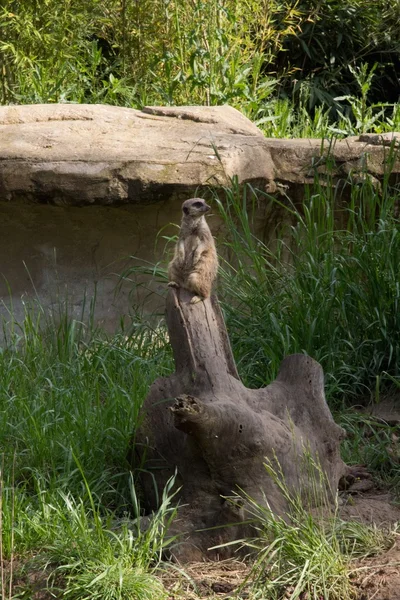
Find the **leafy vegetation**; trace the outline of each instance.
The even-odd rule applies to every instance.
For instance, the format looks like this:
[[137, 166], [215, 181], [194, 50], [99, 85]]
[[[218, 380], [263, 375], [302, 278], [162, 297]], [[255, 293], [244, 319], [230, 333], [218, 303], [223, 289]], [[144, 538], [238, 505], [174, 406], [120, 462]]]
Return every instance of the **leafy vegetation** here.
[[368, 415], [364, 415], [352, 410], [345, 410], [336, 416], [348, 434], [342, 445], [342, 452], [343, 458], [347, 464], [366, 464], [372, 473], [378, 485], [391, 488], [397, 502], [400, 495], [400, 471], [399, 467], [400, 455], [398, 442], [399, 438], [399, 427]]
[[127, 442], [138, 419], [138, 412], [149, 385], [157, 376], [170, 369], [171, 359], [165, 340], [158, 330], [147, 330], [139, 325], [133, 340], [122, 333], [111, 340], [95, 336], [86, 338], [87, 329], [81, 322], [66, 319], [59, 322], [45, 316], [42, 307], [26, 307], [25, 320], [17, 327], [0, 354], [1, 404], [0, 427], [5, 444], [4, 451], [7, 463], [14, 460], [13, 472], [16, 482], [32, 487], [38, 472], [48, 488], [61, 487], [64, 476], [67, 482], [66, 487], [73, 492], [81, 491], [81, 476], [74, 457], [79, 461], [93, 493], [105, 500], [110, 489], [110, 505], [124, 503], [123, 496], [119, 500], [113, 491], [119, 484], [117, 474], [126, 462]]
[[300, 0], [295, 7], [303, 15], [297, 36], [287, 38], [285, 47], [288, 51], [283, 57], [283, 64], [294, 69], [294, 76], [297, 80], [294, 93], [301, 93], [301, 88], [305, 85], [308, 90], [310, 108], [321, 103], [333, 106], [339, 101], [338, 96], [348, 95], [353, 96], [358, 94], [355, 73], [365, 66], [367, 70], [378, 67], [377, 75], [372, 92], [372, 102], [383, 101], [398, 102], [398, 91], [394, 81], [395, 73], [399, 66], [399, 40], [396, 32], [399, 9], [398, 4], [381, 0], [373, 3], [360, 0], [330, 0], [323, 2], [316, 0]]
[[47, 571], [50, 585], [57, 586], [61, 580], [66, 596], [74, 598], [144, 599], [164, 596], [163, 588], [153, 573], [168, 542], [164, 535], [175, 510], [171, 504], [171, 486], [167, 487], [158, 512], [144, 533], [141, 529], [141, 510], [127, 456], [129, 441], [138, 419], [138, 412], [149, 385], [157, 375], [170, 370], [172, 361], [164, 337], [159, 331], [137, 326], [134, 337], [119, 335], [109, 339], [89, 331], [82, 323], [72, 320], [51, 321], [41, 308], [26, 306], [25, 321], [17, 325], [0, 352], [0, 501], [1, 505], [0, 550], [2, 581], [1, 598], [8, 598], [8, 580], [21, 578], [20, 568]]
[[[103, 103], [139, 107], [148, 104], [231, 104], [262, 126], [267, 135], [280, 136], [314, 135], [323, 138], [331, 126], [345, 133], [386, 130], [397, 126], [399, 120], [397, 108], [400, 62], [399, 6], [397, 0], [350, 0], [344, 3], [339, 0], [239, 0], [143, 0], [136, 2], [121, 0], [79, 2], [75, 0], [34, 2], [3, 0], [0, 10], [0, 103], [76, 102]], [[360, 87], [360, 82], [368, 82], [368, 95]], [[358, 114], [361, 101], [361, 124]]]

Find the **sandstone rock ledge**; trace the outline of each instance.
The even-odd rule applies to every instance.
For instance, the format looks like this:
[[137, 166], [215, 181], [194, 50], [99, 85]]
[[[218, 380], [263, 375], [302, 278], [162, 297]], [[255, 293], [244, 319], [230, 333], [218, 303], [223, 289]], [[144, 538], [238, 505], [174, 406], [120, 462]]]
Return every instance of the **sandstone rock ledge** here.
[[[19, 200], [72, 206], [153, 203], [176, 194], [192, 194], [199, 186], [227, 184], [232, 176], [237, 175], [240, 182], [254, 182], [271, 193], [311, 181], [314, 174], [314, 164], [322, 174], [326, 166], [321, 157], [321, 140], [299, 139], [290, 140], [266, 139], [257, 127], [232, 107], [145, 107], [143, 111], [102, 105], [55, 105], [0, 106], [0, 200], [12, 201]], [[346, 178], [350, 172], [358, 173], [366, 169], [376, 178], [382, 176], [388, 151], [384, 146], [390, 143], [391, 134], [382, 138], [377, 135], [356, 137], [337, 142], [328, 149], [335, 163], [334, 172], [335, 178]], [[393, 166], [396, 173], [400, 171], [400, 160]], [[324, 154], [330, 145], [325, 141]]]

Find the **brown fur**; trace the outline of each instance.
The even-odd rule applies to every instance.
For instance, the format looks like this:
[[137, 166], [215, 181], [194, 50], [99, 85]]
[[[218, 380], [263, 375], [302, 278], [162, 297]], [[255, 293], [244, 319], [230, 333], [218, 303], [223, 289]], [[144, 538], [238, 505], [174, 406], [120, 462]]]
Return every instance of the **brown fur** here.
[[191, 302], [197, 302], [211, 296], [212, 286], [217, 274], [218, 262], [214, 240], [204, 216], [210, 209], [203, 199], [193, 198], [184, 202], [182, 206], [183, 214], [179, 236], [175, 249], [174, 257], [168, 266], [169, 285], [184, 288], [196, 294]]

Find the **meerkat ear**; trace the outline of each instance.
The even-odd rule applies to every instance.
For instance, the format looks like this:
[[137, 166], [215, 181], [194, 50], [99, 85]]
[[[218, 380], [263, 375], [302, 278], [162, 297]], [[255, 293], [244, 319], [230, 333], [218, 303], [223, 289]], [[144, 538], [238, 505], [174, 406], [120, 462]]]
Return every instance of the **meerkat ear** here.
[[187, 214], [189, 213], [189, 208], [186, 206], [184, 208], [183, 206], [183, 211], [186, 215]]

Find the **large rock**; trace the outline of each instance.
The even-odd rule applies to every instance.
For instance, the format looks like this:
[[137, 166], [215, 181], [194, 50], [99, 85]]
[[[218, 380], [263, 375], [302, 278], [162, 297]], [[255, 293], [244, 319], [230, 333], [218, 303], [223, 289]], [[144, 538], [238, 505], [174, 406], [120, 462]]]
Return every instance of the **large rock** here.
[[[315, 166], [323, 174], [327, 162], [320, 159], [322, 141], [315, 139], [266, 139], [257, 127], [236, 110], [228, 106], [214, 107], [149, 107], [139, 110], [101, 105], [60, 105], [0, 106], [0, 199], [8, 201], [23, 200], [65, 206], [104, 205], [133, 203], [140, 204], [164, 200], [176, 192], [193, 193], [197, 187], [226, 184], [233, 175], [241, 181], [257, 182], [271, 192], [281, 185], [302, 184], [313, 179]], [[384, 173], [384, 159], [387, 154], [379, 143], [381, 136], [372, 135], [338, 141], [330, 146], [326, 141], [324, 152], [330, 154], [336, 165], [333, 170], [335, 177], [344, 177], [350, 172], [359, 172], [367, 168], [374, 177]], [[395, 166], [396, 171], [400, 170], [399, 161]]]
[[[227, 177], [236, 174], [242, 179], [272, 178], [273, 174], [262, 134], [252, 123], [231, 107], [148, 108], [142, 111], [107, 106], [65, 105], [34, 105], [24, 106], [0, 107], [0, 197], [8, 201], [22, 200], [72, 206], [121, 204], [132, 203], [140, 204], [164, 200], [180, 190], [189, 195], [196, 187], [214, 183], [227, 183]], [[219, 162], [214, 146], [223, 161]]]
[[[115, 298], [114, 291], [118, 273], [130, 263], [130, 255], [153, 262], [161, 258], [164, 245], [162, 238], [156, 246], [157, 232], [171, 223], [180, 223], [180, 202], [208, 186], [226, 184], [236, 174], [240, 182], [248, 181], [272, 193], [283, 191], [294, 196], [303, 190], [304, 183], [311, 182], [316, 168], [324, 178], [326, 161], [321, 155], [321, 140], [284, 140], [266, 139], [255, 125], [231, 107], [148, 107], [141, 111], [100, 105], [30, 105], [0, 107], [0, 294], [8, 308], [13, 300], [14, 317], [20, 318], [24, 312], [20, 298], [38, 297], [44, 306], [58, 310], [59, 303], [66, 299], [71, 307], [71, 315], [80, 318], [82, 312], [84, 289], [91, 298], [97, 287], [96, 319], [111, 329], [130, 308], [129, 285]], [[367, 136], [338, 142], [329, 148], [325, 145], [335, 163], [334, 180], [347, 178], [351, 172], [356, 177], [366, 166], [375, 179], [382, 177], [390, 140]], [[275, 228], [276, 215], [267, 199], [261, 207], [257, 224], [268, 240]], [[215, 216], [210, 222], [215, 233], [218, 229], [218, 220]], [[394, 174], [400, 172], [400, 164], [398, 160], [393, 167]], [[170, 226], [164, 232], [172, 235], [177, 230]], [[8, 309], [3, 307], [3, 314], [9, 319]]]

